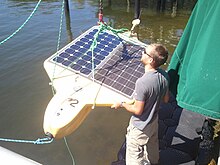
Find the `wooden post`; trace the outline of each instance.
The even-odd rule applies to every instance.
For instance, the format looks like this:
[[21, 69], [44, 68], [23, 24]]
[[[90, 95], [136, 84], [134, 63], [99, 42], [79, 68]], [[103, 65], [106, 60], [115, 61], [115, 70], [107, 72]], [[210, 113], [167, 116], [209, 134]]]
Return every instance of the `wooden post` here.
[[65, 12], [68, 12], [69, 14], [69, 4], [68, 0], [65, 0], [64, 2], [65, 8]]
[[104, 22], [103, 19], [103, 4], [102, 0], [99, 0], [99, 13], [98, 14], [99, 22]]
[[166, 3], [166, 0], [157, 0], [157, 11], [160, 12], [164, 12]]
[[108, 6], [111, 6], [112, 3], [111, 0], [108, 0]]
[[66, 27], [68, 39], [68, 42], [71, 42], [73, 40], [73, 36], [71, 30], [71, 22], [70, 15], [69, 4], [68, 0], [65, 0], [64, 3], [65, 7], [65, 11], [66, 23]]
[[135, 13], [134, 18], [136, 19], [140, 17], [140, 0], [135, 0]]

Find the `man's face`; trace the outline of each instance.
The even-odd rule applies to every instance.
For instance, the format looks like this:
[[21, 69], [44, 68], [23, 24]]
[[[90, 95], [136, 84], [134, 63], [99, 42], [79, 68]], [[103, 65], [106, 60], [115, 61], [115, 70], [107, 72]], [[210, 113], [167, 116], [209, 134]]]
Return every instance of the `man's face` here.
[[145, 65], [150, 64], [153, 60], [152, 55], [151, 55], [153, 51], [153, 47], [150, 45], [149, 45], [143, 50], [142, 55], [141, 62]]

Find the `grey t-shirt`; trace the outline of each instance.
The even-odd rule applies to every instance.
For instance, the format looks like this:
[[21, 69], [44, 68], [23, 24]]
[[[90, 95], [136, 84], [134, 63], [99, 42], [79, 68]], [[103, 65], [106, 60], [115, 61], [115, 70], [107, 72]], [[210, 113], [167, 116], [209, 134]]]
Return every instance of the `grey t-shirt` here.
[[161, 99], [164, 97], [168, 88], [168, 84], [169, 80], [168, 75], [165, 71], [161, 69], [156, 69], [158, 70], [150, 71], [146, 72], [145, 74], [136, 81], [134, 96], [135, 100], [141, 101], [145, 101], [144, 110], [142, 114], [140, 116], [134, 115], [131, 117], [131, 121], [134, 126], [141, 130], [143, 130], [146, 126], [149, 123], [158, 115], [158, 111]]

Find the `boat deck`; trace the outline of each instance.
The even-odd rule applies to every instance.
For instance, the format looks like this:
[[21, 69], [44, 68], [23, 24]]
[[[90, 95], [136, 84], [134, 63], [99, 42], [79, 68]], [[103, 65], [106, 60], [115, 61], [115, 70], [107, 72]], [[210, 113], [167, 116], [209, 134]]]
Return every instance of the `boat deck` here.
[[[200, 144], [202, 140], [201, 137], [201, 132], [205, 121], [205, 117], [199, 114], [183, 109], [177, 105], [177, 103], [174, 97], [171, 97], [169, 103], [161, 105], [159, 113], [159, 136], [160, 158], [160, 165], [195, 165], [198, 158], [199, 152], [201, 152]], [[112, 162], [112, 165], [125, 165], [125, 159], [124, 161], [125, 153], [125, 143], [124, 143], [118, 153], [118, 161]], [[203, 151], [206, 155], [199, 155], [206, 159], [208, 154], [209, 156], [214, 153], [207, 153], [212, 150], [209, 148], [206, 153]], [[205, 161], [204, 159], [200, 161]], [[218, 153], [218, 151], [215, 152]]]
[[201, 135], [198, 134], [197, 131], [202, 129], [203, 124], [205, 120], [205, 117], [199, 114], [180, 108], [177, 104], [175, 99], [171, 97], [170, 103], [161, 105], [159, 116], [159, 124], [160, 156], [161, 165], [175, 164], [194, 165], [198, 154], [198, 150], [201, 139]]

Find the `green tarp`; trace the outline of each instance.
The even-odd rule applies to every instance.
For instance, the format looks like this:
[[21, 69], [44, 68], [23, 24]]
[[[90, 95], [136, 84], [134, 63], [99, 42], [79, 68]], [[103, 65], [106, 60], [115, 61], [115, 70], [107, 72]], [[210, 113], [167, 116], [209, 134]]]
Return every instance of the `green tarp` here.
[[178, 104], [181, 107], [204, 115], [216, 119], [220, 119], [220, 0], [199, 0], [195, 6], [181, 38], [175, 50], [173, 55], [168, 69], [170, 76], [171, 80], [171, 84], [170, 89], [176, 96]]

